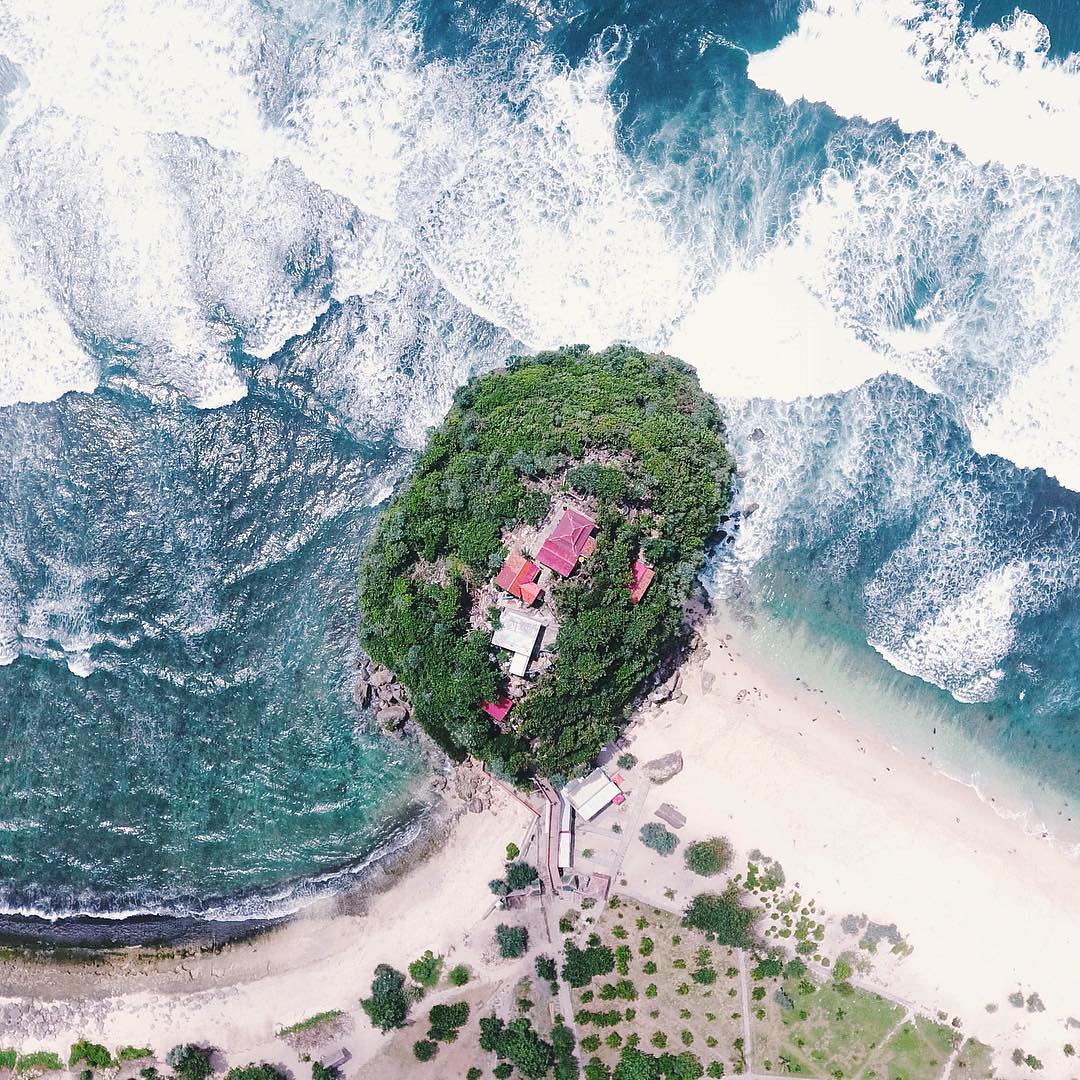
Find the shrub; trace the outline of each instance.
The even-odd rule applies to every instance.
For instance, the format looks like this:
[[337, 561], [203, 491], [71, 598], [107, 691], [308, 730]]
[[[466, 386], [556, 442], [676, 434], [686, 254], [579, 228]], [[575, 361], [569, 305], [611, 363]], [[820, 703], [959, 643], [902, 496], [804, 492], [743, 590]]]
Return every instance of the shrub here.
[[458, 964], [448, 972], [448, 981], [452, 986], [459, 987], [466, 985], [470, 980], [470, 971], [466, 964]]
[[504, 896], [509, 894], [510, 888], [507, 882], [503, 879], [492, 879], [489, 883], [489, 888], [492, 893], [499, 896]]
[[511, 842], [506, 845], [505, 859], [507, 862], [511, 862], [519, 857], [520, 851], [519, 847], [515, 843]]
[[496, 939], [499, 949], [500, 956], [505, 959], [513, 959], [521, 957], [526, 952], [528, 944], [528, 937], [527, 930], [523, 927], [518, 926], [512, 927], [500, 923], [496, 928]]
[[838, 958], [833, 968], [833, 980], [838, 983], [845, 982], [851, 978], [853, 970], [849, 962], [844, 957]]
[[679, 842], [677, 837], [660, 822], [650, 822], [640, 828], [640, 839], [645, 845], [663, 856], [670, 855], [675, 849]]
[[803, 961], [796, 956], [784, 966], [783, 973], [786, 978], [791, 978], [798, 979], [803, 977], [806, 973], [808, 969]]
[[709, 1065], [705, 1075], [710, 1078], [724, 1078], [724, 1065], [720, 1062], [714, 1062]]
[[498, 1080], [507, 1080], [513, 1074], [513, 1066], [505, 1062], [496, 1066], [493, 1070], [493, 1076]]
[[704, 893], [694, 897], [687, 909], [684, 918], [685, 925], [714, 934], [719, 943], [743, 949], [751, 944], [751, 929], [758, 916], [756, 911], [742, 907], [736, 890], [730, 889], [724, 894]]
[[321, 1012], [279, 1030], [278, 1036], [283, 1037], [313, 1030], [339, 1019], [344, 1015], [342, 1010], [336, 1009]]
[[654, 949], [654, 941], [649, 937], [645, 936], [640, 939], [638, 950], [641, 957], [647, 957], [651, 955]]
[[616, 947], [615, 953], [616, 969], [620, 975], [624, 975], [628, 974], [630, 961], [632, 956], [630, 947], [626, 945], [620, 945]]
[[232, 1068], [225, 1075], [225, 1080], [287, 1080], [285, 1074], [277, 1068], [267, 1063], [251, 1063], [245, 1066]]
[[71, 1046], [68, 1064], [72, 1067], [81, 1061], [85, 1061], [90, 1068], [99, 1068], [103, 1069], [112, 1067], [114, 1063], [112, 1056], [105, 1046], [84, 1040], [80, 1040]]
[[312, 1080], [340, 1080], [340, 1074], [338, 1069], [333, 1066], [327, 1066], [317, 1060], [312, 1063]]
[[172, 1048], [166, 1056], [166, 1063], [172, 1070], [178, 1080], [204, 1080], [212, 1074], [211, 1049], [191, 1044], [180, 1044]]
[[466, 1076], [466, 1080], [481, 1080], [482, 1075], [482, 1071], [479, 1067], [473, 1066], [468, 1069]]
[[694, 970], [691, 976], [694, 981], [702, 985], [710, 985], [716, 982], [717, 978], [717, 973], [712, 967], [704, 967]]
[[730, 843], [726, 838], [717, 836], [688, 845], [684, 853], [684, 859], [689, 869], [702, 876], [713, 876], [727, 869], [731, 861], [732, 851]]
[[601, 1042], [600, 1036], [594, 1033], [582, 1038], [580, 1045], [583, 1050], [592, 1053], [599, 1049]]
[[623, 752], [617, 759], [617, 764], [620, 769], [631, 769], [637, 765], [637, 759], [634, 754], [627, 752]]
[[153, 1057], [154, 1053], [152, 1049], [148, 1047], [122, 1046], [117, 1052], [116, 1057], [117, 1061], [131, 1061], [140, 1060]]
[[651, 1045], [659, 1049], [666, 1048], [668, 1040], [666, 1034], [660, 1031], [655, 1031], [650, 1040]]
[[374, 1026], [383, 1031], [402, 1026], [408, 1015], [410, 1004], [404, 989], [405, 976], [388, 965], [380, 964], [376, 967], [371, 986], [371, 997], [361, 1000], [361, 1005]]
[[409, 964], [408, 971], [411, 978], [418, 984], [426, 989], [433, 989], [439, 982], [443, 965], [443, 957], [435, 956], [431, 950], [426, 950], [421, 958]]
[[515, 861], [506, 864], [505, 871], [506, 880], [511, 891], [525, 888], [538, 879], [538, 873], [535, 867], [525, 861]]
[[416, 1059], [422, 1062], [427, 1062], [433, 1059], [436, 1055], [438, 1051], [438, 1044], [430, 1040], [416, 1040], [413, 1045], [413, 1052]]
[[[783, 973], [783, 964], [779, 959], [761, 959], [756, 966], [751, 970], [751, 976], [754, 980], [758, 981], [768, 978], [777, 978]], [[804, 971], [805, 971], [805, 965], [801, 965]], [[850, 976], [850, 968], [847, 975]]]
[[650, 960], [643, 965], [643, 973], [651, 975], [656, 973], [657, 969], [657, 965], [654, 961]]
[[19, 1073], [32, 1072], [61, 1071], [64, 1067], [59, 1055], [52, 1051], [46, 1051], [42, 1050], [20, 1055], [17, 1060], [15, 1071]]

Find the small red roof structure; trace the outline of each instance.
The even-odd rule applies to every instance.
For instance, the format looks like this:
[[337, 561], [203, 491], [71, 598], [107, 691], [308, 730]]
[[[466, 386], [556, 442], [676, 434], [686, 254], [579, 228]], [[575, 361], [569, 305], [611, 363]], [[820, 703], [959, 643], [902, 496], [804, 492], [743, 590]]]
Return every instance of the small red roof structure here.
[[654, 569], [638, 558], [634, 563], [632, 569], [632, 579], [629, 585], [630, 593], [630, 601], [635, 604], [640, 602], [654, 577]]
[[591, 538], [596, 523], [576, 510], [566, 509], [537, 554], [537, 561], [564, 577], [572, 573], [581, 557], [591, 554], [595, 547], [595, 539]]
[[[511, 552], [508, 556], [495, 578], [495, 584], [530, 605], [534, 603], [542, 591], [533, 584], [540, 573], [539, 567], [519, 554]], [[524, 595], [528, 590], [529, 596]]]
[[513, 704], [513, 700], [508, 697], [504, 697], [495, 702], [486, 702], [481, 707], [484, 712], [497, 722], [502, 721], [506, 716], [510, 710]]

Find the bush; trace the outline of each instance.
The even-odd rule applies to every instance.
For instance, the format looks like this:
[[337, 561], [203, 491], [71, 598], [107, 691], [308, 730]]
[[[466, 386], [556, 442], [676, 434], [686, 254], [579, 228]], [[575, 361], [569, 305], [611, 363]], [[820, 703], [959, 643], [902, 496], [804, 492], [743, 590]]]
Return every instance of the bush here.
[[466, 1074], [466, 1080], [481, 1080], [482, 1075], [482, 1071], [479, 1067], [473, 1066], [469, 1068]]
[[211, 1059], [212, 1053], [211, 1048], [188, 1044], [180, 1044], [172, 1048], [166, 1056], [166, 1063], [172, 1070], [177, 1080], [206, 1080], [213, 1072]]
[[256, 1064], [252, 1063], [245, 1066], [232, 1068], [225, 1075], [225, 1080], [288, 1080], [283, 1072], [270, 1064], [264, 1063]]
[[416, 1040], [413, 1045], [413, 1052], [416, 1059], [422, 1062], [427, 1062], [433, 1059], [436, 1055], [438, 1051], [438, 1044], [430, 1040]]
[[528, 937], [527, 930], [521, 926], [513, 927], [501, 924], [496, 927], [496, 938], [499, 949], [500, 956], [505, 959], [513, 959], [521, 957], [526, 952], [528, 944]]
[[457, 965], [449, 971], [447, 978], [450, 985], [457, 987], [465, 986], [470, 980], [470, 971], [467, 965], [462, 963]]
[[703, 967], [697, 969], [692, 972], [691, 976], [694, 981], [702, 985], [710, 985], [716, 982], [717, 978], [717, 973], [712, 967]]
[[68, 1063], [71, 1067], [84, 1060], [89, 1067], [105, 1069], [113, 1066], [114, 1062], [111, 1054], [105, 1046], [84, 1040], [80, 1040], [72, 1045]]
[[675, 849], [679, 842], [677, 837], [660, 822], [650, 822], [640, 828], [640, 839], [645, 845], [663, 856], [670, 855]]
[[87, 1068], [80, 1071], [79, 1074], [79, 1080], [93, 1080], [94, 1074], [92, 1070]]
[[513, 1066], [505, 1062], [496, 1066], [493, 1070], [493, 1076], [498, 1080], [509, 1080], [513, 1071]]
[[371, 997], [361, 1000], [361, 1005], [373, 1025], [384, 1032], [403, 1025], [408, 1015], [410, 1004], [404, 989], [405, 976], [388, 965], [380, 964], [376, 967], [371, 986]]
[[524, 889], [537, 880], [539, 875], [535, 867], [525, 861], [516, 861], [506, 864], [505, 875], [507, 883], [511, 891]]
[[620, 769], [632, 769], [637, 763], [637, 759], [634, 754], [627, 752], [623, 752], [617, 759], [617, 764]]
[[519, 847], [515, 843], [511, 842], [506, 845], [505, 858], [506, 862], [511, 862], [519, 857], [520, 851]]
[[649, 937], [645, 936], [640, 939], [638, 953], [643, 957], [647, 957], [651, 955], [654, 949], [654, 941]]
[[503, 879], [492, 879], [489, 883], [489, 888], [492, 893], [499, 896], [505, 896], [509, 894], [510, 888], [507, 882]]
[[154, 1053], [152, 1049], [148, 1047], [122, 1046], [118, 1051], [116, 1057], [117, 1061], [131, 1061], [140, 1060], [153, 1057]]
[[46, 1051], [42, 1050], [20, 1055], [16, 1063], [16, 1069], [17, 1073], [36, 1072], [46, 1072], [61, 1071], [64, 1067], [63, 1063], [58, 1054], [52, 1051]]
[[409, 976], [418, 984], [426, 989], [433, 989], [439, 982], [443, 965], [443, 957], [435, 956], [431, 950], [427, 950], [421, 958], [408, 965]]
[[684, 918], [685, 925], [713, 934], [721, 944], [738, 948], [748, 947], [752, 943], [751, 930], [758, 917], [757, 911], [742, 907], [736, 890], [732, 888], [722, 895], [711, 893], [703, 893], [693, 898], [686, 911]]
[[727, 869], [732, 859], [732, 849], [728, 839], [721, 837], [713, 837], [706, 840], [696, 842], [688, 846], [684, 853], [685, 862], [689, 869], [702, 876], [713, 876]]
[[327, 1066], [317, 1060], [312, 1063], [312, 1080], [340, 1080], [340, 1074], [338, 1068], [331, 1066]]

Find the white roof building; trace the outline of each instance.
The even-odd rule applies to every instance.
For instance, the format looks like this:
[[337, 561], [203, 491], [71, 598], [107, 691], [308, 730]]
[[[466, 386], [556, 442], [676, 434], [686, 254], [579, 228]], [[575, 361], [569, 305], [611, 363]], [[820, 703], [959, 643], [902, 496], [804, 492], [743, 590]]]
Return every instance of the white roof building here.
[[584, 820], [591, 820], [622, 793], [619, 788], [602, 769], [597, 768], [586, 777], [569, 781], [561, 791], [561, 795]]
[[545, 628], [545, 623], [520, 611], [508, 607], [501, 610], [500, 617], [500, 625], [493, 633], [492, 642], [494, 646], [506, 649], [514, 654], [510, 668], [511, 674], [524, 675], [535, 652], [538, 641]]

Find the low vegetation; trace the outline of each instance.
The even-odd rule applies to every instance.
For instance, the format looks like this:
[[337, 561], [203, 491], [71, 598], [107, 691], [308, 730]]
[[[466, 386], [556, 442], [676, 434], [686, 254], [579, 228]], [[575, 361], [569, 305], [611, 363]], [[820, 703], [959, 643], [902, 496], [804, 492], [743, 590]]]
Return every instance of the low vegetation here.
[[[373, 658], [393, 671], [410, 693], [414, 717], [445, 750], [458, 757], [474, 753], [503, 775], [570, 775], [616, 735], [645, 682], [681, 631], [683, 604], [720, 516], [730, 501], [733, 466], [724, 444], [721, 412], [688, 365], [619, 345], [596, 354], [579, 345], [526, 359], [510, 358], [506, 370], [477, 377], [459, 390], [447, 420], [433, 435], [407, 485], [384, 514], [361, 570], [362, 643]], [[530, 693], [515, 705], [509, 726], [499, 727], [478, 708], [507, 689], [490, 647], [490, 631], [469, 621], [478, 593], [505, 556], [503, 534], [522, 523], [540, 524], [561, 488], [589, 501], [597, 522], [597, 549], [577, 574], [555, 584], [551, 596], [560, 626], [558, 655]], [[640, 604], [629, 603], [630, 566], [640, 551], [656, 572], [653, 582]]]
[[213, 1073], [212, 1056], [212, 1049], [194, 1044], [179, 1044], [171, 1049], [166, 1056], [166, 1063], [173, 1072], [177, 1080], [205, 1080]]
[[639, 835], [642, 843], [661, 855], [666, 856], [672, 854], [679, 842], [678, 837], [659, 822], [649, 822], [641, 827]]
[[332, 1024], [342, 1018], [344, 1014], [342, 1010], [336, 1009], [321, 1012], [279, 1030], [278, 1037], [285, 1037], [315, 1030], [326, 1025]]
[[712, 837], [712, 838], [690, 844], [684, 852], [684, 859], [689, 869], [702, 876], [713, 876], [724, 871], [729, 867], [732, 857], [731, 843], [725, 837]]

